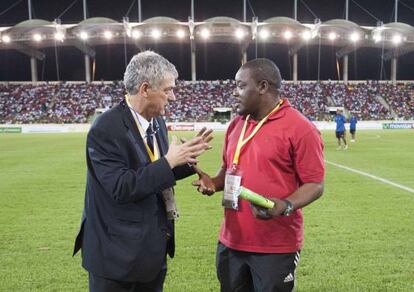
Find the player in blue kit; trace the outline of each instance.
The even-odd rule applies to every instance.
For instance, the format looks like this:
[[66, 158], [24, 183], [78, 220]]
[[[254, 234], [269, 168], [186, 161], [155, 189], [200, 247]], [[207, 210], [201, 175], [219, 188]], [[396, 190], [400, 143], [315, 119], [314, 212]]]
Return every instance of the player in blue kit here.
[[356, 128], [357, 120], [356, 116], [352, 114], [349, 123], [350, 121], [350, 128], [351, 138], [351, 142], [355, 142], [355, 138]]
[[344, 143], [343, 148], [345, 151], [348, 147], [345, 136], [345, 122], [346, 120], [342, 113], [342, 110], [338, 109], [335, 117], [336, 129], [336, 136], [338, 143], [337, 151], [338, 149], [339, 151], [342, 147], [341, 146], [341, 138], [343, 142]]

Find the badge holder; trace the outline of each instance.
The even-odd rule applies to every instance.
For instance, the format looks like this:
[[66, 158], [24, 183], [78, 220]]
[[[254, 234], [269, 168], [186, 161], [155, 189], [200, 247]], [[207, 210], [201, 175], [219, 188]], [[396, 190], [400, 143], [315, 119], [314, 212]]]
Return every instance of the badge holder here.
[[239, 200], [239, 196], [241, 189], [241, 181], [242, 177], [239, 170], [238, 171], [237, 165], [233, 165], [232, 168], [227, 170], [226, 172], [225, 179], [225, 183], [223, 195], [222, 206], [229, 209], [238, 210], [239, 208], [238, 202]]
[[178, 218], [179, 216], [178, 210], [177, 210], [174, 192], [172, 188], [169, 188], [162, 191], [162, 194], [166, 209], [167, 217], [168, 220], [174, 220]]

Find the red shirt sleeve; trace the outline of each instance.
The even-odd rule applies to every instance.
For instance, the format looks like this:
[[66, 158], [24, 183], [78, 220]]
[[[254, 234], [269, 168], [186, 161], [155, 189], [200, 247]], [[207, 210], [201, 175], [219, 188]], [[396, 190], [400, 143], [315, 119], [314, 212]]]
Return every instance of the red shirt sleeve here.
[[302, 184], [307, 183], [318, 183], [323, 182], [324, 178], [325, 168], [324, 164], [323, 147], [323, 142], [319, 131], [315, 128], [309, 131], [304, 135], [298, 139], [294, 146], [294, 166]]

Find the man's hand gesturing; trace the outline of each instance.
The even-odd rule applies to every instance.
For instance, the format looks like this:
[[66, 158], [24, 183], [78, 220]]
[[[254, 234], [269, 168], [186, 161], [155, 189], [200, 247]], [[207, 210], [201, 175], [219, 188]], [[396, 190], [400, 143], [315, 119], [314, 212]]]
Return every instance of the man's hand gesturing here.
[[203, 141], [203, 137], [197, 136], [181, 144], [178, 144], [177, 137], [173, 135], [171, 144], [170, 144], [168, 152], [165, 156], [171, 168], [187, 163], [192, 164], [197, 163], [197, 157], [199, 156], [205, 151], [210, 148], [209, 144]]
[[213, 181], [210, 176], [195, 166], [193, 166], [194, 169], [198, 175], [199, 179], [195, 181], [192, 182], [192, 185], [197, 187], [198, 192], [202, 193], [202, 194], [210, 196], [215, 193], [216, 189], [216, 187]]

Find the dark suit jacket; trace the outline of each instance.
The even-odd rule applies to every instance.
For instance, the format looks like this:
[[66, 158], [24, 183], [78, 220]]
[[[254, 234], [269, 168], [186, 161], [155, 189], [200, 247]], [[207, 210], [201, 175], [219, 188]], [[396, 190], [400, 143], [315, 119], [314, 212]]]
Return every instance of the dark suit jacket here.
[[[195, 173], [188, 165], [177, 167], [172, 170], [164, 156], [152, 163], [149, 158], [144, 143], [128, 106], [123, 102], [99, 116], [92, 126], [87, 137], [87, 178], [85, 198], [85, 204], [80, 231], [75, 242], [74, 254], [82, 248], [82, 264], [84, 268], [95, 275], [115, 280], [131, 282], [146, 282], [154, 279], [161, 269], [165, 261], [166, 253], [173, 257], [174, 253], [174, 245], [173, 224], [166, 219], [165, 207], [160, 192], [165, 189], [174, 186], [177, 180]], [[158, 117], [159, 130], [156, 135], [162, 157], [166, 154], [168, 147], [167, 129], [163, 119]], [[167, 232], [173, 235], [167, 240]]]

